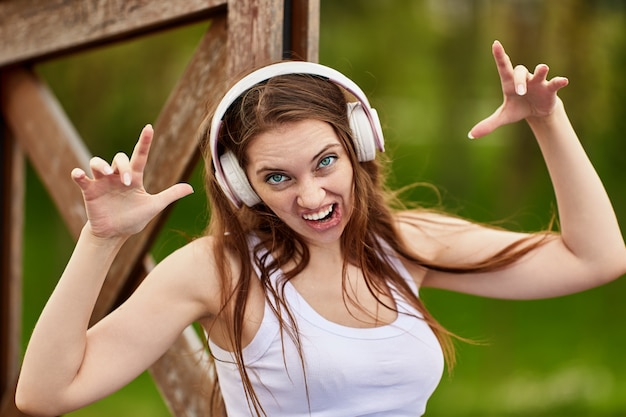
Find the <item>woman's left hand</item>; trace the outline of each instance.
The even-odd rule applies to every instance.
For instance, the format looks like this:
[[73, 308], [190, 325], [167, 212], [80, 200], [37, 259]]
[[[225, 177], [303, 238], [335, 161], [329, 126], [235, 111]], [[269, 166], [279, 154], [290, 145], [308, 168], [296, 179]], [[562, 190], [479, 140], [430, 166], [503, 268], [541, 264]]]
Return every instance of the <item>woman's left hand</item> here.
[[500, 41], [495, 41], [492, 47], [492, 51], [501, 81], [504, 98], [502, 105], [491, 115], [478, 123], [471, 129], [468, 136], [472, 138], [478, 138], [486, 135], [503, 125], [513, 123], [524, 119], [545, 117], [551, 115], [559, 100], [557, 92], [568, 84], [568, 79], [563, 77], [555, 77], [549, 80], [547, 78], [549, 67], [544, 64], [537, 65], [533, 74], [523, 65], [513, 66]]

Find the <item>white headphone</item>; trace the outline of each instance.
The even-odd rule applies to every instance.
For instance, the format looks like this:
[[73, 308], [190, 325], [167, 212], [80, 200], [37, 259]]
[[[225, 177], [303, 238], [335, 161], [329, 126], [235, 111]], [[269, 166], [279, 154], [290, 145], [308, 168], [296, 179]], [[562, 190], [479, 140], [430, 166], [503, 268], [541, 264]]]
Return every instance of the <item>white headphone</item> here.
[[209, 140], [211, 154], [216, 177], [219, 185], [225, 194], [236, 207], [240, 208], [242, 203], [250, 207], [262, 201], [251, 186], [243, 169], [232, 152], [228, 151], [221, 155], [218, 154], [218, 139], [223, 117], [230, 106], [240, 95], [257, 84], [276, 76], [291, 74], [309, 74], [323, 77], [343, 88], [356, 97], [358, 101], [347, 103], [348, 117], [358, 158], [361, 162], [374, 160], [377, 150], [384, 152], [384, 140], [380, 123], [376, 110], [370, 107], [369, 101], [363, 92], [353, 81], [334, 69], [315, 63], [299, 61], [290, 61], [273, 64], [262, 68], [249, 74], [236, 83], [225, 95], [218, 105], [211, 122]]

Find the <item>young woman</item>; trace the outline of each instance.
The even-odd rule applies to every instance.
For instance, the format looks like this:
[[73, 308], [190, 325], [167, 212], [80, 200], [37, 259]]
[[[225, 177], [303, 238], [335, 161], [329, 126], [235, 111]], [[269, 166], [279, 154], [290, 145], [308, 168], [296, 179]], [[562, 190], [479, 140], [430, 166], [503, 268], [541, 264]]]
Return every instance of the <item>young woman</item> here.
[[71, 175], [83, 192], [88, 218], [72, 256], [31, 337], [18, 386], [16, 402], [27, 413], [52, 416], [74, 410], [110, 394], [132, 380], [160, 357], [191, 322], [200, 322], [207, 333], [228, 415], [309, 416], [421, 416], [442, 372], [445, 358], [453, 360], [448, 334], [420, 304], [418, 288], [433, 287], [497, 298], [526, 299], [561, 296], [607, 283], [626, 272], [626, 250], [610, 201], [570, 124], [557, 91], [568, 84], [566, 78], [547, 79], [548, 67], [540, 64], [531, 73], [523, 66], [513, 67], [501, 44], [495, 41], [493, 51], [504, 94], [504, 104], [470, 131], [470, 138], [482, 137], [504, 124], [526, 120], [534, 132], [550, 173], [556, 195], [561, 233], [522, 234], [486, 227], [439, 213], [393, 208], [393, 194], [385, 191], [376, 154], [384, 145], [376, 114], [355, 84], [330, 68], [304, 63], [283, 63], [256, 70], [233, 87], [201, 129], [207, 153], [207, 186], [211, 202], [211, 223], [206, 235], [184, 246], [159, 263], [129, 300], [90, 329], [87, 324], [106, 273], [124, 241], [166, 206], [192, 192], [190, 185], [178, 184], [154, 196], [144, 191], [142, 177], [153, 134], [151, 126], [144, 127], [131, 158], [119, 153], [110, 164], [99, 158], [91, 159], [91, 177], [78, 168]]

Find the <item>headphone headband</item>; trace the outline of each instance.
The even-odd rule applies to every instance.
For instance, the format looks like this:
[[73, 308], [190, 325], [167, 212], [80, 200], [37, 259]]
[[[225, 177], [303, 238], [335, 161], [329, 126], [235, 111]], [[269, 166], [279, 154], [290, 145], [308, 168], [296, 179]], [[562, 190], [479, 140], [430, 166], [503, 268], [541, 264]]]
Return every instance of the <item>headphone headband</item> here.
[[277, 76], [292, 74], [305, 74], [319, 76], [325, 78], [348, 91], [362, 104], [362, 108], [372, 129], [376, 148], [380, 151], [384, 151], [384, 141], [376, 112], [371, 108], [368, 100], [363, 91], [350, 79], [338, 71], [320, 64], [302, 61], [287, 61], [273, 64], [263, 67], [247, 75], [237, 82], [224, 96], [217, 106], [210, 125], [209, 144], [217, 181], [227, 196], [238, 208], [241, 204], [241, 198], [234, 193], [229, 184], [220, 161], [220, 156], [218, 152], [218, 140], [223, 118], [228, 109], [237, 98], [246, 91], [256, 85]]

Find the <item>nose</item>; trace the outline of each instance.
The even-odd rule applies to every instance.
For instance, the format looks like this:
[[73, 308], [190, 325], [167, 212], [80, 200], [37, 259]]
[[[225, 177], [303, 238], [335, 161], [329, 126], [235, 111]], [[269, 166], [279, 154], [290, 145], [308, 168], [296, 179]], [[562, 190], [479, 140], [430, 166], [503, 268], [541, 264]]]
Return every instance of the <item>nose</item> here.
[[298, 189], [297, 203], [300, 207], [308, 209], [315, 209], [320, 207], [324, 200], [326, 192], [319, 182], [315, 178], [311, 178], [300, 181]]

